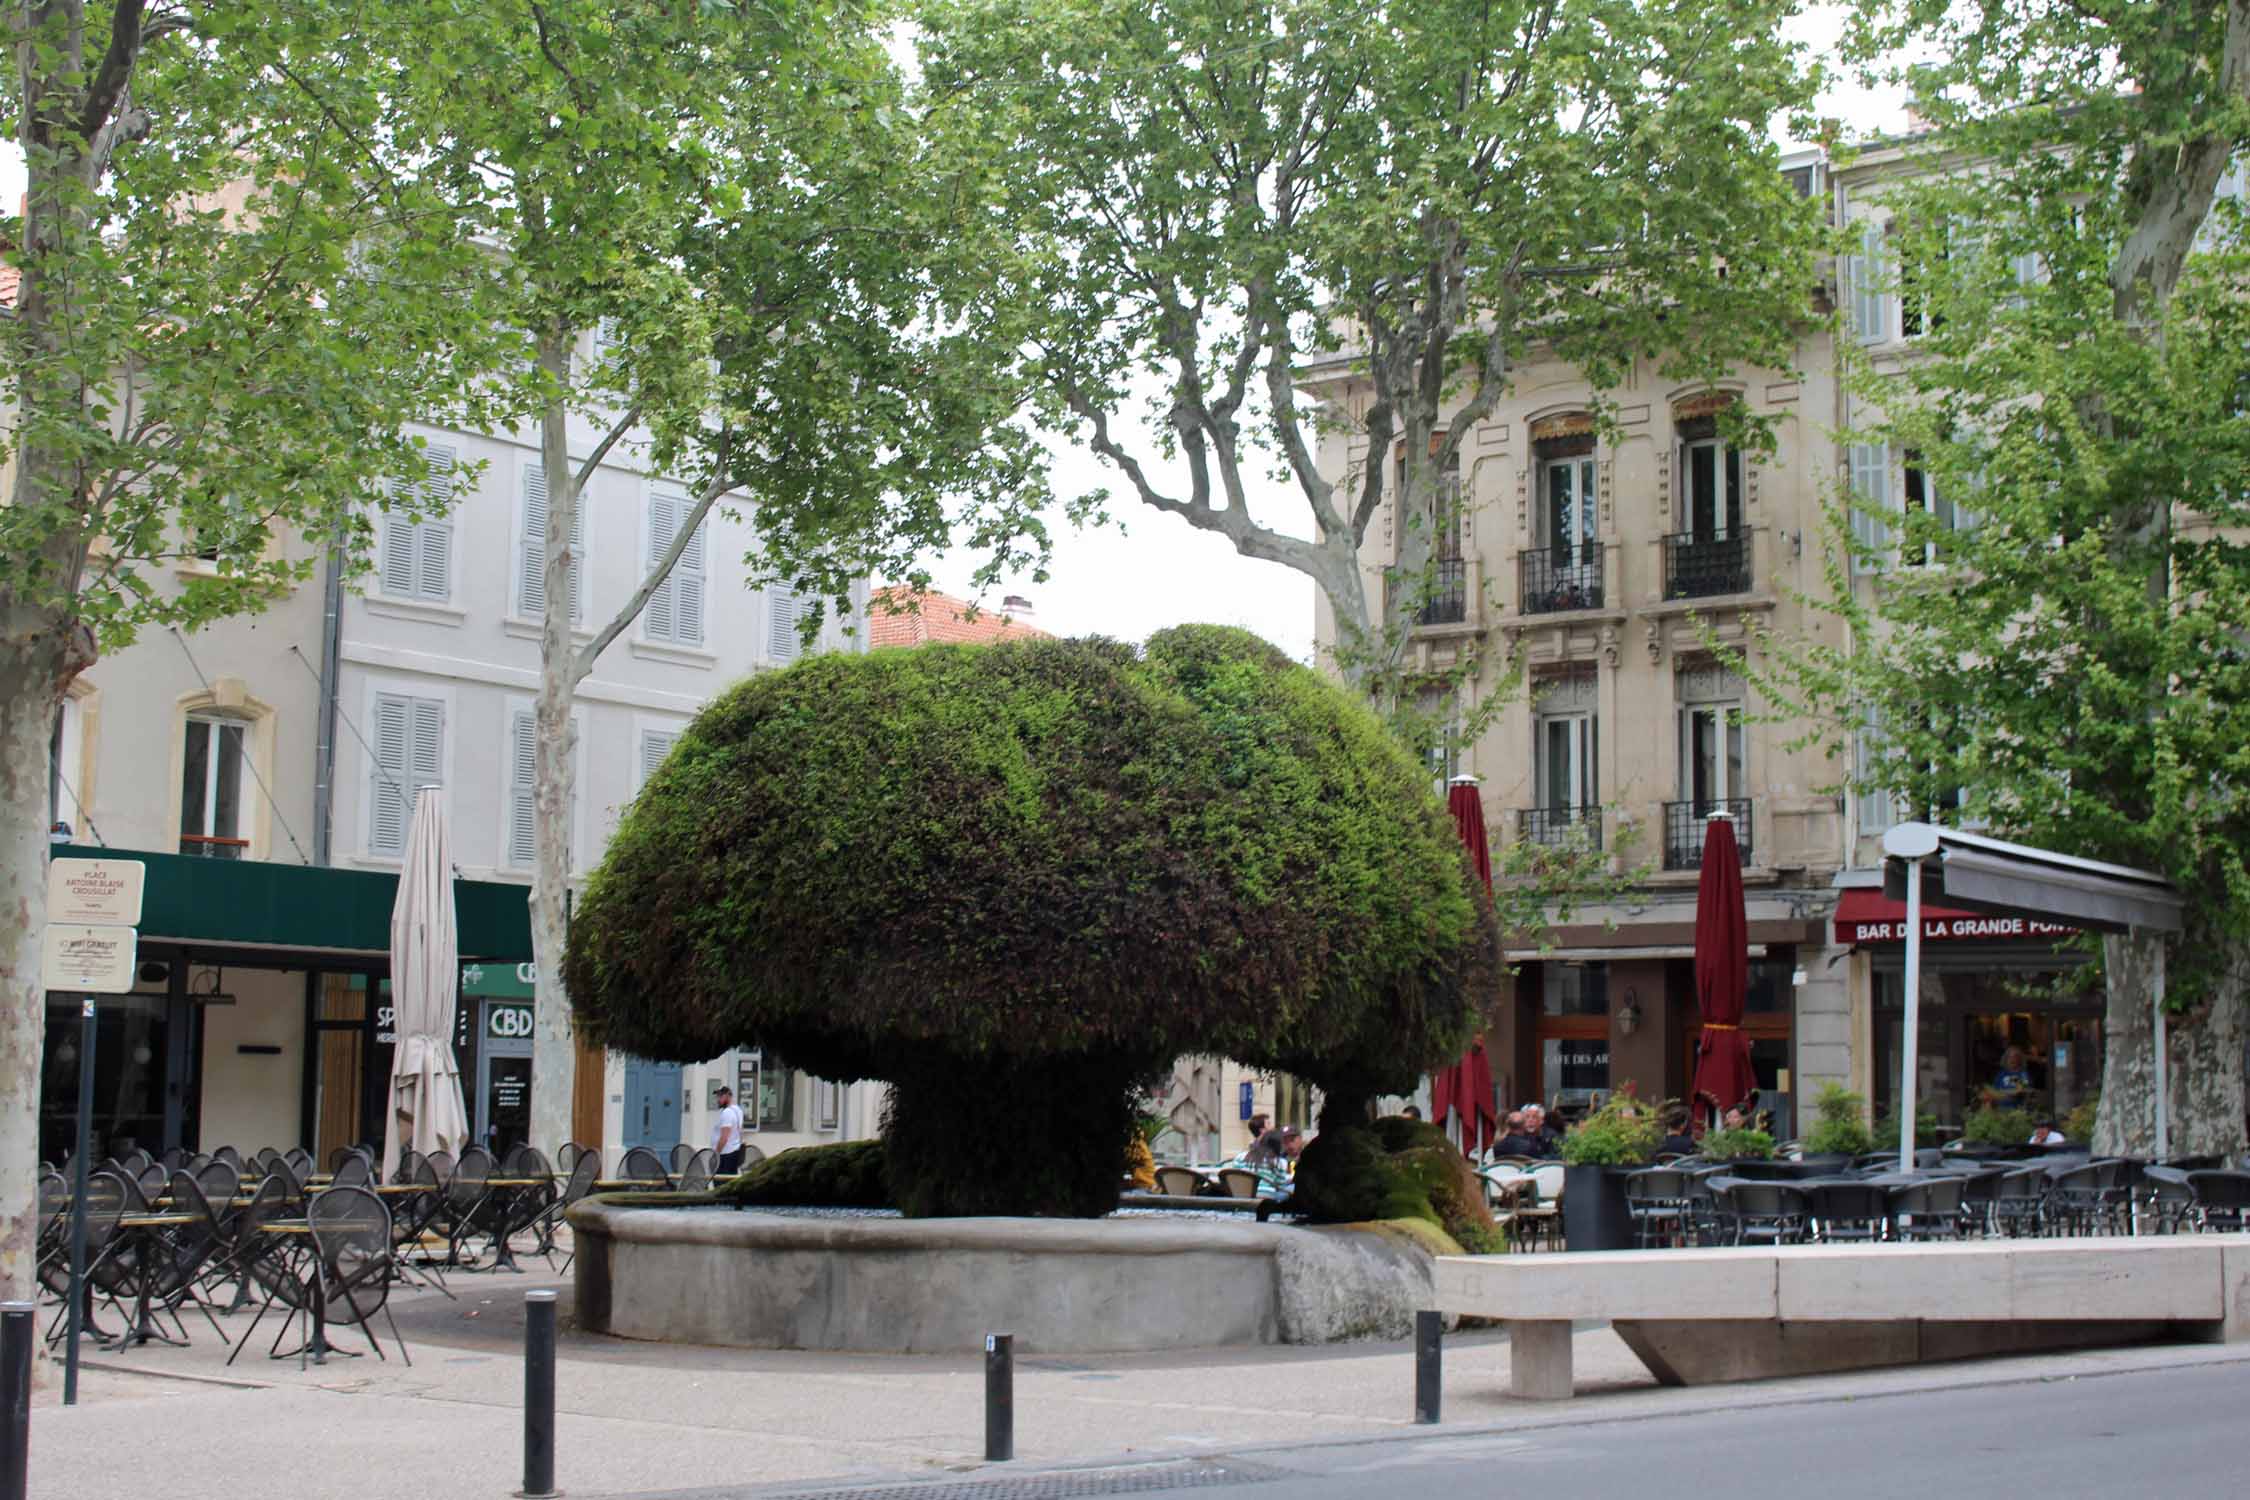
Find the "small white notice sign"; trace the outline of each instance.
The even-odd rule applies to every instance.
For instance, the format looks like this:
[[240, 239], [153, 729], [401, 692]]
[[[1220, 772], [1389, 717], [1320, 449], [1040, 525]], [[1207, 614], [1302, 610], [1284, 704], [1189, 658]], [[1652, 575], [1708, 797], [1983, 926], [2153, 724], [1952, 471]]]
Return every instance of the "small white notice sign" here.
[[141, 923], [146, 866], [138, 860], [58, 858], [51, 861], [48, 880], [48, 922], [136, 927]]
[[126, 993], [134, 988], [137, 947], [137, 930], [128, 926], [49, 923], [45, 930], [44, 959], [44, 983], [48, 990], [117, 994]]

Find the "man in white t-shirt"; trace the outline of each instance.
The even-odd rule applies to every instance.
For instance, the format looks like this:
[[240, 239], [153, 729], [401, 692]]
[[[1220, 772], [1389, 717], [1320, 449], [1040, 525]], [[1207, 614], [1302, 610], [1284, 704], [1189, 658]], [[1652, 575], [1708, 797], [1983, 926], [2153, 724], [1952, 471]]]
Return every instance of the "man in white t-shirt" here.
[[716, 1156], [715, 1175], [730, 1176], [741, 1171], [744, 1154], [742, 1111], [734, 1104], [732, 1090], [723, 1086], [716, 1095], [719, 1108], [714, 1120], [711, 1147]]

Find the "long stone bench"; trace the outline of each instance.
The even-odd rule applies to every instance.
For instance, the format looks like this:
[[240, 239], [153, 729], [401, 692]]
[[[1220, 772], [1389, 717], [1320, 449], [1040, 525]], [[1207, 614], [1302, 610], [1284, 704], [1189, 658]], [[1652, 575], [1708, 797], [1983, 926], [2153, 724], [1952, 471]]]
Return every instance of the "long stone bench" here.
[[1856, 1246], [1840, 1245], [1449, 1257], [1436, 1260], [1437, 1305], [1443, 1312], [1505, 1320], [1510, 1332], [1514, 1396], [1560, 1400], [1572, 1395], [1572, 1320], [1605, 1319], [1662, 1384], [1687, 1385], [2127, 1342], [2168, 1335], [2230, 1341], [2250, 1338], [2250, 1234]]

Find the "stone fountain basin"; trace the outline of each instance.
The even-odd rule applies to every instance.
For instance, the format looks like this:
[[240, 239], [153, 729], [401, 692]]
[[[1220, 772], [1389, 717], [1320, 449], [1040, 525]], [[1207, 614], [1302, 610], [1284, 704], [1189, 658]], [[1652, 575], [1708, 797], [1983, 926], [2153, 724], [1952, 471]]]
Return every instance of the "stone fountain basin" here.
[[1207, 1219], [811, 1218], [717, 1206], [617, 1206], [595, 1197], [571, 1207], [577, 1321], [586, 1330], [635, 1339], [758, 1348], [958, 1354], [979, 1349], [988, 1332], [1013, 1332], [1018, 1350], [1031, 1353], [1121, 1352], [1406, 1337], [1416, 1309], [1434, 1305], [1434, 1256], [1414, 1235], [1381, 1225], [1302, 1227]]

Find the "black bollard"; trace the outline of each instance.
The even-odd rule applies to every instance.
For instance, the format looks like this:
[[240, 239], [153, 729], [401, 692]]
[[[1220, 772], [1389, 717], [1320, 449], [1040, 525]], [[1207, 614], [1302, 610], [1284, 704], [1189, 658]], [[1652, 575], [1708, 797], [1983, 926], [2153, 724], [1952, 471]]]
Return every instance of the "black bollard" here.
[[1014, 1419], [1012, 1385], [1013, 1361], [1013, 1333], [995, 1333], [987, 1336], [985, 1348], [986, 1399], [985, 1414], [985, 1459], [989, 1462], [1011, 1461], [1014, 1457]]
[[1415, 1323], [1415, 1422], [1420, 1425], [1439, 1424], [1442, 1380], [1442, 1313], [1434, 1310], [1418, 1310]]
[[520, 1494], [533, 1500], [554, 1495], [556, 1295], [551, 1289], [526, 1293], [524, 1480]]
[[0, 1500], [25, 1500], [27, 1491], [29, 1424], [35, 1304], [28, 1301], [0, 1301], [0, 1408], [4, 1408], [0, 1428]]

